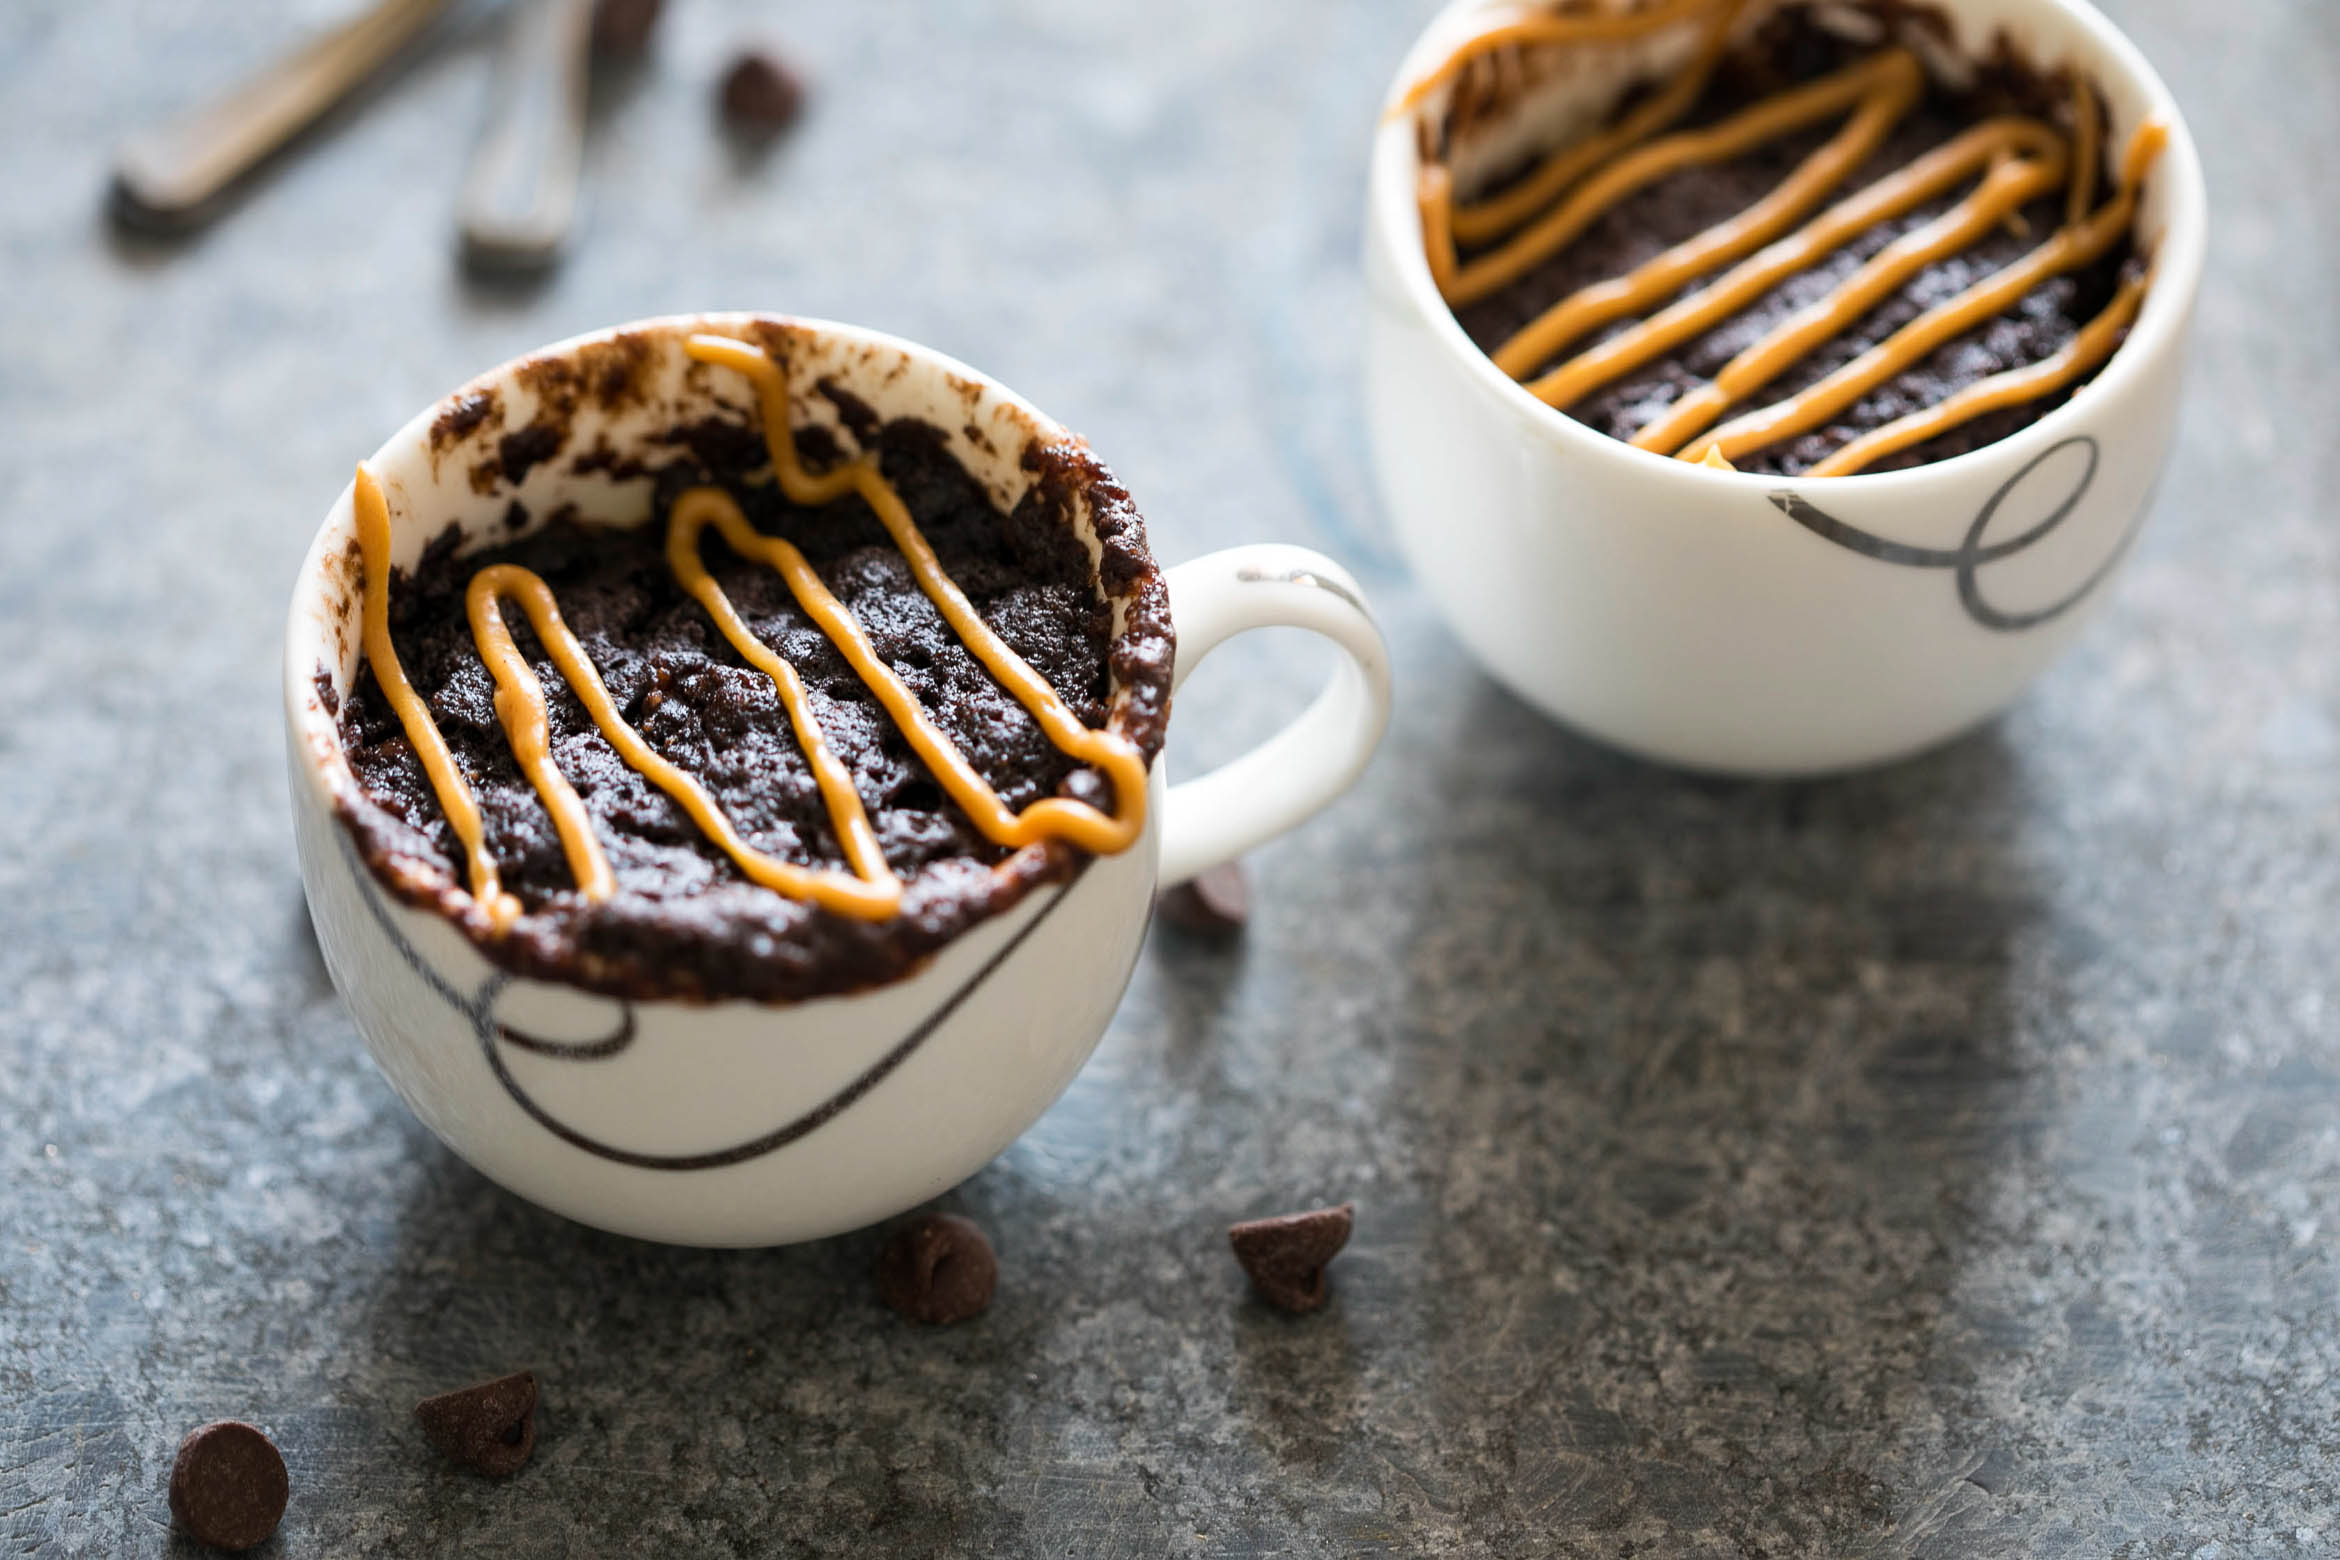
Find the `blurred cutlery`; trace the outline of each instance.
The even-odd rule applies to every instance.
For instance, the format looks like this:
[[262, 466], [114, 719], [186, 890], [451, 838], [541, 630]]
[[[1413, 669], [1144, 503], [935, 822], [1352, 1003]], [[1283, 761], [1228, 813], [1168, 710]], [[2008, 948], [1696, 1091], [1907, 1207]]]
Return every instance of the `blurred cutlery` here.
[[116, 191], [131, 216], [173, 224], [194, 221], [211, 200], [340, 100], [408, 42], [445, 7], [446, 0], [380, 0], [372, 8], [287, 55], [223, 97], [128, 138], [118, 149], [115, 166]]
[[559, 257], [574, 224], [582, 157], [594, 0], [514, 0], [504, 22], [506, 31], [487, 119], [463, 183], [457, 216], [467, 259], [476, 264], [502, 268], [540, 268]]

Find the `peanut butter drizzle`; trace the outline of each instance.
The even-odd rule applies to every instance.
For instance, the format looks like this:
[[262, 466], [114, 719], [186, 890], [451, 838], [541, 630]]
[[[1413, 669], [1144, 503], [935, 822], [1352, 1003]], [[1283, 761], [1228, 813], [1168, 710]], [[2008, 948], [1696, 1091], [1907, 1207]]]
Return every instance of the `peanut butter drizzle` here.
[[[1459, 309], [1517, 281], [1639, 188], [1686, 167], [1729, 159], [1857, 104], [1841, 131], [1755, 206], [1670, 248], [1625, 276], [1593, 284], [1557, 301], [1489, 355], [1516, 380], [1599, 328], [1637, 314], [1722, 266], [1740, 262], [1715, 282], [1549, 370], [1526, 388], [1562, 409], [1712, 329], [1874, 226], [1912, 211], [1980, 170], [1984, 176], [1959, 204], [1890, 245], [1817, 302], [1790, 317], [1634, 437], [1635, 446], [1715, 466], [1810, 430], [1949, 341], [2011, 308], [2033, 285], [2101, 259], [2129, 226], [2141, 182], [2168, 135], [2157, 121], [2135, 132], [2114, 198], [2091, 215], [2102, 152], [2101, 109], [2087, 81], [2073, 79], [2073, 140], [2038, 120], [2008, 115], [1980, 124], [1834, 206], [1784, 239], [1780, 235], [1873, 152], [1923, 93], [1923, 69], [1907, 50], [1890, 46], [1832, 75], [1771, 96], [1710, 127], [1640, 144], [1685, 113], [1705, 89], [1742, 0], [1716, 0], [1691, 68], [1616, 126], [1557, 152], [1505, 193], [1471, 205], [1456, 203], [1450, 171], [1431, 154], [1427, 128], [1417, 190], [1428, 268], [1444, 299]], [[2031, 231], [2022, 207], [2064, 185], [2067, 220], [2046, 244], [1926, 314], [1820, 383], [1699, 437], [1716, 418], [1846, 329], [1929, 266], [1969, 248], [1997, 226], [2020, 236]], [[2138, 311], [2144, 284], [2124, 282], [2112, 304], [2053, 358], [1984, 381], [1855, 441], [1811, 472], [1838, 476], [1995, 408], [2050, 395], [2103, 362]], [[1701, 7], [1660, 3], [1638, 13], [1510, 18], [1468, 39], [1400, 99], [1402, 112], [1487, 54], [1510, 45], [1611, 40], [1686, 21]], [[1456, 245], [1501, 237], [1549, 205], [1533, 226], [1465, 263]]]
[[[1899, 450], [1922, 443], [1993, 410], [2026, 403], [2061, 389], [2110, 358], [2124, 331], [2134, 322], [2149, 284], [2144, 276], [2124, 278], [2112, 302], [2062, 349], [2047, 359], [1970, 384], [1937, 404], [1888, 423], [1853, 440], [1808, 470], [1808, 475], [1822, 477], [1850, 475]], [[1718, 454], [1710, 443], [1709, 457]]]
[[849, 865], [864, 882], [900, 889], [848, 770], [827, 743], [796, 668], [753, 634], [700, 560], [699, 535], [711, 520], [738, 554], [772, 563], [796, 587], [795, 569], [819, 582], [794, 545], [753, 532], [730, 497], [718, 489], [698, 488], [679, 495], [671, 515], [666, 550], [670, 571], [716, 622], [726, 638], [745, 659], [772, 680], [811, 768]]
[[581, 895], [593, 903], [609, 899], [616, 885], [582, 802], [548, 756], [549, 723], [541, 686], [502, 623], [498, 602], [505, 597], [519, 602], [541, 642], [605, 739], [629, 765], [669, 795], [753, 882], [855, 919], [878, 920], [898, 911], [902, 888], [889, 869], [873, 882], [851, 874], [807, 868], [765, 854], [747, 843], [703, 786], [690, 773], [658, 754], [622, 716], [580, 643], [562, 621], [550, 589], [539, 576], [514, 564], [483, 568], [469, 583], [467, 599], [475, 640], [498, 685], [496, 710], [523, 768], [553, 817]]
[[496, 927], [506, 925], [521, 912], [518, 901], [501, 890], [499, 873], [484, 844], [484, 829], [476, 800], [447, 747], [428, 708], [407, 679], [389, 632], [388, 605], [391, 541], [386, 502], [375, 476], [360, 462], [353, 483], [354, 509], [363, 566], [362, 603], [362, 645], [377, 681], [396, 714], [466, 855], [471, 895]]
[[547, 807], [580, 891], [588, 901], [605, 901], [614, 890], [614, 876], [590, 826], [590, 818], [579, 796], [551, 760], [549, 721], [541, 685], [514, 642], [502, 616], [502, 600], [509, 598], [519, 602], [538, 638], [605, 734], [626, 753], [621, 734], [638, 747], [640, 740], [619, 717], [594, 667], [562, 620], [554, 596], [540, 577], [520, 566], [501, 564], [479, 570], [467, 587], [466, 606], [475, 641], [495, 683], [494, 708], [523, 771]]
[[[787, 386], [779, 366], [753, 346], [725, 337], [701, 335], [688, 338], [684, 348], [694, 359], [734, 368], [755, 382], [774, 471], [790, 501], [810, 507], [858, 491], [903, 554], [922, 590], [977, 660], [1023, 705], [1058, 749], [1102, 771], [1115, 791], [1116, 811], [1111, 817], [1070, 798], [1046, 798], [1014, 814], [926, 718], [907, 689], [875, 653], [846, 610], [823, 590], [811, 600], [792, 576], [788, 581], [807, 611], [820, 619], [849, 663], [901, 724], [909, 743], [986, 837], [1003, 846], [1019, 846], [1053, 836], [1099, 854], [1117, 853], [1135, 842], [1144, 825], [1146, 767], [1136, 746], [1117, 734], [1085, 727], [1049, 684], [996, 635], [946, 573], [900, 498], [868, 454], [815, 477], [802, 470], [788, 421]], [[813, 603], [826, 597], [828, 618]], [[820, 584], [807, 568], [805, 576], [815, 588]]]
[[1625, 155], [1588, 179], [1551, 212], [1493, 251], [1458, 266], [1447, 301], [1464, 306], [1497, 292], [1576, 239], [1611, 208], [1644, 187], [1685, 168], [1729, 160], [1857, 105], [1844, 127], [1755, 206], [1702, 235], [1716, 265], [1731, 262], [1781, 234], [1864, 161], [1917, 100], [1923, 85], [1922, 67], [1910, 52], [1894, 47], [1820, 79], [1762, 101], [1715, 125], [1670, 136]]
[[[1882, 221], [1902, 215], [2012, 151], [2034, 159], [2061, 158], [2061, 141], [2052, 129], [2032, 119], [2009, 117], [1984, 122], [1828, 209], [1802, 228], [1751, 257], [1699, 292], [1548, 372], [1528, 386], [1541, 400], [1563, 408], [1712, 328]], [[1560, 301], [1499, 348], [1493, 360], [1516, 378], [1603, 325], [1636, 314], [1704, 274], [1702, 234], [1652, 259], [1624, 278], [1593, 284]]]
[[1601, 12], [1558, 15], [1531, 7], [1516, 8], [1509, 17], [1466, 39], [1446, 60], [1408, 87], [1385, 117], [1395, 119], [1418, 107], [1434, 91], [1456, 77], [1474, 61], [1506, 47], [1627, 41], [1693, 17], [1715, 0], [1661, 0], [1637, 12]]
[[1669, 452], [1710, 424], [1734, 403], [1761, 388], [1889, 298], [1927, 266], [1973, 246], [2025, 202], [2057, 189], [2065, 179], [2061, 148], [2045, 159], [2010, 158], [1994, 165], [1973, 193], [1938, 217], [1893, 242], [1826, 295], [1788, 317], [1727, 364], [1710, 383], [1682, 395], [1668, 412], [1635, 438], [1637, 447]]
[[[1710, 441], [1733, 459], [1817, 427], [1948, 342], [1984, 324], [2010, 308], [2038, 283], [2098, 260], [2128, 230], [2144, 176], [2166, 142], [2167, 126], [2154, 120], [2141, 126], [2130, 141], [2117, 194], [2082, 224], [2061, 229], [2047, 243], [1923, 315], [1885, 341], [1799, 394], [1746, 414], [1716, 430]], [[1646, 432], [1634, 444], [1646, 448], [1672, 448]]]
[[1417, 195], [1428, 263], [1434, 284], [1443, 296], [1452, 293], [1458, 264], [1457, 249], [1452, 229], [1451, 173], [1444, 165], [1424, 160], [1418, 173]]
[[[517, 602], [563, 678], [620, 757], [676, 801], [753, 882], [853, 919], [878, 920], [899, 913], [905, 889], [887, 862], [849, 772], [826, 743], [795, 668], [752, 633], [698, 556], [701, 534], [711, 524], [738, 554], [771, 565], [903, 730], [912, 747], [986, 838], [1011, 849], [1054, 836], [1101, 855], [1127, 849], [1144, 829], [1146, 766], [1136, 746], [1113, 732], [1089, 730], [1044, 680], [992, 631], [945, 572], [900, 498], [867, 454], [815, 477], [805, 472], [794, 449], [784, 375], [764, 352], [728, 338], [696, 335], [684, 344], [691, 358], [738, 369], [754, 381], [773, 469], [790, 501], [812, 508], [857, 492], [904, 554], [923, 591], [980, 663], [1025, 706], [1058, 749], [1103, 771], [1116, 794], [1112, 817], [1078, 801], [1052, 796], [1014, 813], [942, 733], [795, 546], [754, 531], [727, 492], [697, 487], [679, 495], [670, 515], [666, 552], [670, 569], [746, 660], [772, 678], [814, 775], [852, 871], [809, 868], [758, 851], [744, 839], [696, 777], [658, 754], [622, 716], [543, 579], [517, 564], [491, 564], [470, 580], [465, 599], [475, 642], [497, 686], [495, 708], [518, 762], [550, 813], [582, 898], [608, 900], [616, 883], [582, 800], [553, 762], [544, 690], [504, 623], [503, 602]], [[380, 486], [361, 463], [356, 477], [356, 509], [363, 562], [364, 650], [467, 854], [472, 895], [499, 931], [521, 912], [485, 849], [479, 807], [425, 704], [406, 678], [388, 631], [389, 521]]]
[[2071, 164], [2072, 174], [2067, 202], [2066, 226], [2077, 226], [2084, 220], [2094, 200], [2101, 156], [2102, 127], [2097, 102], [2088, 83], [2075, 73], [2073, 85], [2073, 108], [2076, 138]]
[[1464, 243], [1485, 244], [1515, 230], [1564, 194], [1584, 174], [1673, 125], [1698, 100], [1725, 48], [1730, 27], [1746, 0], [1718, 0], [1692, 65], [1659, 93], [1631, 111], [1616, 127], [1554, 154], [1529, 176], [1488, 200], [1450, 209], [1453, 237]]

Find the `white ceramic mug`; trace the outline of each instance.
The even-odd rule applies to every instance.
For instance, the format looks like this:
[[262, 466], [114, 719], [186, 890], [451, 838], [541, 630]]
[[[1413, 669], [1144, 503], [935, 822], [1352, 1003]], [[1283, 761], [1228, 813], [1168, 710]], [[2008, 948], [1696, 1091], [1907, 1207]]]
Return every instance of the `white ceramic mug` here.
[[[874, 1222], [943, 1192], [992, 1158], [1056, 1100], [1101, 1037], [1127, 983], [1158, 882], [1177, 882], [1291, 827], [1347, 788], [1375, 748], [1390, 709], [1385, 647], [1354, 581], [1331, 560], [1298, 547], [1262, 545], [1216, 553], [1166, 572], [1177, 647], [1173, 686], [1221, 641], [1255, 626], [1296, 626], [1320, 632], [1344, 653], [1322, 695], [1282, 734], [1214, 773], [1168, 788], [1156, 763], [1142, 839], [966, 930], [907, 979], [850, 995], [789, 1004], [625, 1002], [501, 971], [441, 914], [393, 896], [364, 864], [335, 804], [356, 788], [333, 715], [358, 672], [361, 591], [351, 494], [345, 490], [320, 529], [294, 590], [284, 660], [291, 789], [303, 879], [325, 960], [380, 1068], [428, 1128], [479, 1170], [519, 1194], [580, 1221], [636, 1236], [691, 1244], [762, 1245], [808, 1239]], [[1032, 482], [1021, 455], [1072, 436], [1008, 390], [940, 354], [876, 333], [819, 322], [722, 315], [655, 320], [561, 343], [484, 375], [415, 418], [369, 459], [393, 514], [395, 564], [413, 568], [426, 541], [454, 521], [469, 541], [510, 540], [503, 518], [515, 498], [537, 518], [574, 499], [590, 514], [649, 513], [649, 479], [574, 474], [570, 458], [605, 437], [621, 455], [652, 434], [715, 410], [707, 375], [688, 376], [680, 342], [693, 331], [784, 333], [796, 423], [821, 422], [849, 452], [857, 445], [814, 382], [840, 383], [884, 418], [919, 417], [949, 431], [952, 453], [1009, 506]], [[530, 424], [546, 396], [568, 394], [616, 344], [641, 357], [646, 392], [577, 407], [563, 446], [540, 456], [516, 484], [495, 478], [498, 438]], [[1071, 522], [1097, 556], [1084, 501]]]
[[[2144, 517], [2169, 448], [2206, 242], [2206, 201], [2196, 149], [2169, 91], [2131, 43], [2084, 0], [1937, 0], [1967, 58], [1985, 58], [2001, 34], [2041, 69], [2071, 64], [2095, 83], [2110, 112], [2112, 154], [2151, 116], [2171, 132], [2143, 190], [2136, 236], [2155, 264], [2151, 288], [2125, 344], [2073, 399], [2002, 441], [1927, 467], [1821, 480], [1718, 471], [1636, 449], [1570, 419], [1505, 375], [1465, 334], [1431, 281], [1416, 197], [1419, 142], [1410, 114], [1384, 123], [1373, 154], [1366, 219], [1369, 419], [1381, 487], [1402, 548], [1450, 627], [1492, 675], [1537, 708], [1608, 743], [1667, 763], [1744, 774], [1814, 773], [1885, 761], [1944, 740], [2007, 706], [2079, 630]], [[1482, 10], [1514, 10], [1500, 0], [1458, 0], [1432, 22], [1402, 68], [1390, 100], [1444, 59]]]

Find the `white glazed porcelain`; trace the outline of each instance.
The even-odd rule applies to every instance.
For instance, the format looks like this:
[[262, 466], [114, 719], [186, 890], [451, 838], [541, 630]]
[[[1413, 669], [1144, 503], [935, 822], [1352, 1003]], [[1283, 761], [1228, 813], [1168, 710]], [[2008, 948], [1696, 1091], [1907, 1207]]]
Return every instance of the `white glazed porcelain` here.
[[[2000, 711], [2065, 646], [2098, 604], [2147, 509], [2170, 443], [2206, 242], [2206, 204], [2196, 148], [2167, 89], [2134, 47], [2085, 0], [1938, 0], [1968, 57], [1984, 56], [2001, 32], [2037, 66], [2077, 65], [2110, 107], [2112, 156], [2149, 115], [2165, 120], [2172, 134], [2144, 189], [2137, 231], [2156, 264], [2150, 293], [2124, 346], [2074, 399], [2008, 439], [1944, 462], [1905, 471], [1811, 481], [1717, 471], [1630, 448], [1545, 407], [1472, 345], [1436, 291], [1425, 260], [1415, 193], [1418, 155], [1412, 116], [1387, 121], [1374, 148], [1367, 213], [1369, 415], [1380, 484], [1404, 552], [1451, 628], [1493, 676], [1543, 711], [1619, 747], [1672, 764], [1755, 775], [1822, 772], [1888, 760], [1936, 743]], [[1430, 25], [1402, 68], [1390, 98], [1441, 60], [1491, 0], [1457, 0]], [[1683, 40], [1655, 39], [1657, 58]]]
[[[1239, 547], [1166, 571], [1178, 647], [1174, 682], [1226, 637], [1260, 625], [1304, 626], [1332, 640], [1344, 655], [1325, 691], [1293, 727], [1224, 770], [1166, 789], [1157, 763], [1143, 839], [967, 931], [909, 979], [853, 995], [794, 1004], [623, 1002], [499, 971], [442, 916], [393, 897], [362, 864], [333, 799], [354, 784], [329, 710], [357, 673], [359, 591], [351, 494], [345, 490], [320, 529], [293, 593], [284, 678], [293, 806], [303, 876], [324, 957], [378, 1065], [424, 1123], [457, 1153], [509, 1189], [572, 1218], [626, 1234], [698, 1245], [763, 1245], [813, 1238], [879, 1220], [946, 1190], [997, 1154], [1058, 1097], [1105, 1031], [1132, 968], [1158, 881], [1178, 881], [1294, 825], [1350, 785], [1378, 741], [1390, 706], [1385, 648], [1353, 580], [1332, 561], [1294, 546]], [[569, 453], [607, 437], [619, 453], [711, 404], [715, 376], [687, 374], [678, 342], [694, 329], [741, 334], [751, 316], [655, 320], [562, 343], [485, 375], [419, 416], [368, 460], [389, 498], [400, 567], [452, 519], [471, 537], [508, 537], [501, 520], [515, 495], [538, 520], [571, 499], [590, 517], [648, 516], [648, 481], [572, 475], [567, 456], [534, 467], [513, 492], [470, 472], [484, 436], [444, 449], [451, 414], [493, 391], [506, 428], [522, 429], [557, 386], [541, 366], [582, 363], [617, 340], [648, 343], [656, 392], [635, 406], [580, 408]], [[813, 381], [830, 376], [886, 417], [914, 415], [951, 430], [954, 453], [1010, 504], [1032, 480], [1018, 462], [1024, 449], [1070, 436], [1011, 392], [939, 354], [875, 333], [813, 321], [770, 321], [788, 331], [795, 421], [820, 421], [854, 447]]]

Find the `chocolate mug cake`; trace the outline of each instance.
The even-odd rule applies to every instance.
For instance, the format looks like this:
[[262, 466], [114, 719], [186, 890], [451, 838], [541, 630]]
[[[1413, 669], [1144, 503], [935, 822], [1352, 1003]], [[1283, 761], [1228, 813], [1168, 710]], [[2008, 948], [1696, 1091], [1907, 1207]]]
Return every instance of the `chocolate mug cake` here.
[[[1656, 0], [1633, 9], [1574, 3], [1495, 11], [1399, 99], [1397, 113], [1420, 113], [1419, 209], [1432, 279], [1472, 341], [1540, 400], [1621, 442], [1680, 459], [1781, 476], [1836, 476], [1937, 462], [2003, 438], [2062, 404], [2108, 360], [2137, 316], [2150, 276], [2132, 233], [2140, 188], [2167, 138], [2166, 125], [2143, 123], [2123, 146], [2108, 146], [2100, 94], [2078, 70], [2037, 70], [2005, 43], [1981, 60], [1959, 57], [1943, 15], [1911, 0]], [[1613, 74], [1620, 54], [1632, 61], [1611, 101], [1555, 107], [1596, 55]]]
[[2010, 704], [2109, 598], [2173, 445], [2210, 230], [2203, 168], [2179, 103], [2133, 42], [2087, 0], [1449, 0], [1397, 68], [1376, 135], [1365, 199], [1365, 400], [1376, 474], [1395, 540], [1446, 624], [1489, 672], [1533, 707], [1613, 745], [1665, 762], [1746, 775], [1816, 774], [1900, 758], [1971, 727]]
[[[386, 498], [363, 466], [354, 492], [364, 565], [363, 671], [337, 715], [357, 791], [343, 818], [387, 886], [444, 885], [443, 905], [482, 951], [509, 970], [618, 996], [801, 1000], [895, 980], [952, 936], [1096, 854], [1127, 850], [1144, 827], [1148, 767], [1161, 742], [1172, 648], [1162, 594], [1134, 507], [1096, 513], [1095, 492], [1118, 493], [1100, 470], [1082, 470], [1103, 555], [1097, 562], [1057, 514], [1058, 484], [1044, 478], [1008, 511], [950, 454], [942, 429], [907, 417], [884, 423], [840, 386], [824, 389], [871, 455], [843, 461], [822, 429], [791, 429], [783, 371], [762, 348], [720, 335], [687, 340], [689, 357], [752, 387], [761, 427], [714, 418], [672, 430], [655, 482], [648, 524], [608, 525], [560, 513], [516, 542], [462, 553], [450, 528], [411, 572], [392, 568]], [[1112, 599], [1091, 584], [1099, 565], [1112, 577]]]
[[[735, 312], [648, 319], [551, 344], [485, 372], [418, 413], [371, 454], [327, 512], [294, 586], [283, 660], [293, 827], [317, 942], [367, 1050], [422, 1123], [486, 1177], [557, 1212], [624, 1234], [704, 1245], [784, 1244], [871, 1224], [928, 1201], [996, 1156], [1060, 1096], [1106, 1032], [1139, 956], [1159, 889], [1194, 879], [1299, 825], [1355, 782], [1390, 715], [1388, 653], [1358, 583], [1332, 558], [1291, 544], [1239, 545], [1157, 569], [1132, 498], [1077, 434], [981, 371], [911, 341], [837, 322]], [[1275, 736], [1173, 786], [1158, 763], [1175, 682], [1230, 639], [1268, 626], [1309, 632], [1338, 652], [1319, 694]]]

